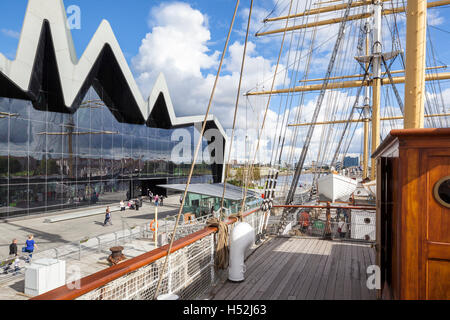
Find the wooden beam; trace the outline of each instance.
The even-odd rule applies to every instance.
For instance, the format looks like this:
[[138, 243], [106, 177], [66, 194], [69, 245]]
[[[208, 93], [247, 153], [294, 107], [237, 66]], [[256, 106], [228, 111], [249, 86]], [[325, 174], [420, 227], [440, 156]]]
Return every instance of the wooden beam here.
[[[320, 125], [339, 124], [343, 124], [349, 122], [348, 120], [337, 120], [333, 121], [329, 121], [321, 122], [311, 123], [291, 124], [287, 126], [289, 127], [309, 126], [311, 125]], [[440, 117], [450, 117], [450, 113], [445, 113], [443, 114], [439, 114], [425, 115], [425, 118]], [[402, 116], [398, 116], [396, 117], [388, 117], [382, 118], [379, 120], [383, 121], [398, 120], [402, 120], [405, 118]], [[350, 123], [360, 123], [365, 122], [365, 120], [365, 119], [358, 120], [354, 119], [356, 120], [350, 120]], [[366, 120], [370, 120], [371, 119], [366, 119]]]
[[427, 12], [427, 4], [426, 0], [418, 0], [414, 1], [408, 1], [407, 10], [407, 30], [406, 53], [406, 76], [408, 80], [405, 86], [405, 116], [404, 129], [418, 129], [424, 127], [424, 108], [426, 90], [425, 85], [426, 44]]
[[[275, 34], [279, 33], [292, 31], [309, 28], [314, 27], [327, 25], [339, 23], [343, 21], [343, 18], [333, 18], [331, 19], [315, 22], [289, 27], [281, 29], [277, 29], [269, 31], [257, 33], [256, 34], [255, 36], [261, 36]], [[364, 13], [362, 14], [358, 14], [349, 16], [346, 21], [358, 20], [368, 18], [372, 15], [369, 13]]]
[[[357, 75], [339, 76], [335, 77], [331, 77], [330, 80], [350, 79], [353, 78], [363, 78], [365, 74], [355, 74]], [[323, 81], [326, 79], [322, 78], [318, 78], [316, 79], [310, 79], [302, 80], [298, 81], [301, 83], [312, 82]], [[426, 68], [427, 71], [434, 70], [442, 69], [446, 69], [448, 66], [438, 66], [434, 67], [430, 67]], [[395, 70], [397, 71], [392, 71], [389, 73], [394, 74], [400, 74], [405, 72], [405, 70]], [[386, 75], [388, 73], [384, 72], [383, 71], [382, 75]], [[369, 77], [372, 77], [372, 74], [370, 74]]]
[[[352, 80], [354, 81], [334, 82], [328, 84], [327, 89], [330, 90], [335, 89], [352, 88], [356, 88], [362, 86], [370, 86], [373, 81], [365, 81], [363, 84], [363, 80]], [[317, 91], [322, 89], [322, 84], [314, 84], [312, 85], [308, 85], [300, 86], [293, 88], [274, 90], [271, 93], [274, 94], [280, 94], [298, 92], [308, 92]], [[450, 80], [450, 73], [427, 74], [425, 78], [426, 81]], [[250, 92], [245, 95], [249, 96], [265, 95], [270, 94], [270, 91], [262, 91], [260, 92]], [[405, 76], [398, 77], [393, 77], [394, 84], [400, 84], [405, 83]], [[386, 85], [390, 84], [390, 80], [387, 78], [383, 78], [381, 82], [382, 85]]]
[[[304, 12], [295, 14], [288, 16], [283, 16], [265, 19], [263, 22], [271, 22], [275, 21], [284, 20], [288, 18], [291, 19], [304, 16], [313, 15], [330, 12], [334, 12], [339, 10], [343, 10], [347, 8], [348, 4], [344, 3], [345, 4], [340, 4], [314, 9], [308, 10]], [[359, 7], [372, 4], [372, 0], [364, 0], [362, 1], [354, 2], [351, 6], [352, 8]], [[384, 2], [390, 1], [392, 0], [381, 0]]]
[[[281, 33], [285, 31], [293, 31], [312, 27], [321, 26], [339, 23], [343, 22], [343, 18], [333, 18], [335, 19], [330, 19], [322, 21], [311, 23], [299, 25], [281, 29], [277, 29], [259, 33], [256, 34], [256, 36], [261, 36]], [[450, 5], [450, 0], [443, 0], [427, 3], [427, 8], [432, 8], [446, 5]], [[388, 15], [396, 13], [406, 12], [406, 7], [400, 7], [398, 8], [383, 10], [382, 15]], [[372, 16], [372, 14], [365, 13], [361, 14], [353, 15], [348, 17], [348, 21], [353, 20], [363, 19]]]

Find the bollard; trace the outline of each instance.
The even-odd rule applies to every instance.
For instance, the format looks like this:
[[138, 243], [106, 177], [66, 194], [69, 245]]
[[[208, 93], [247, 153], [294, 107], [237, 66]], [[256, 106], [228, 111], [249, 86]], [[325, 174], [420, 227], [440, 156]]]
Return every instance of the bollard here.
[[97, 250], [99, 254], [101, 251], [101, 241], [99, 237], [96, 237], [96, 238], [98, 242], [98, 250]]

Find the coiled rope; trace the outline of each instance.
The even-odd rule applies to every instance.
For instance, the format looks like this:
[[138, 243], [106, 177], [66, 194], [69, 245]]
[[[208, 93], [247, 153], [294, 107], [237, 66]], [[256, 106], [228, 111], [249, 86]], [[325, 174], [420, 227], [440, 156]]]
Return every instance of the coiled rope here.
[[[225, 270], [229, 265], [229, 236], [228, 225], [223, 221], [217, 218], [212, 218], [207, 221], [207, 227], [214, 227], [218, 229], [218, 232], [214, 235], [215, 237], [216, 248], [214, 261], [215, 261], [215, 270]], [[232, 214], [227, 218], [231, 220], [235, 219], [241, 222], [243, 221], [243, 216], [239, 214]]]
[[229, 242], [228, 225], [224, 222], [216, 218], [213, 218], [207, 221], [207, 227], [214, 227], [218, 228], [218, 232], [214, 236], [215, 238], [216, 248], [214, 260], [214, 265], [216, 270], [223, 270], [227, 268], [229, 264]]

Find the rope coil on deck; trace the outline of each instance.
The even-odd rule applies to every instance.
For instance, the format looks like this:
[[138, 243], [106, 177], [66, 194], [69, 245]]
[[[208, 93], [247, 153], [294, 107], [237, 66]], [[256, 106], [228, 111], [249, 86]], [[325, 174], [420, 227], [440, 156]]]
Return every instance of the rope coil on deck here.
[[215, 263], [215, 270], [223, 270], [227, 268], [229, 264], [229, 239], [228, 226], [225, 222], [221, 221], [216, 218], [213, 218], [207, 221], [207, 227], [215, 227], [219, 229], [216, 235], [215, 233], [216, 240]]

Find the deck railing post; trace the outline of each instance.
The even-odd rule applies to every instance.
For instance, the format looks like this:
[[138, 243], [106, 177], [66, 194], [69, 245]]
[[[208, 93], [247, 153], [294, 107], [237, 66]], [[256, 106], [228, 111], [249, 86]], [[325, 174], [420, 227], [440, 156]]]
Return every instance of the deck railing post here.
[[101, 251], [101, 242], [100, 237], [96, 237], [96, 238], [98, 242], [98, 249], [97, 250], [99, 254]]
[[168, 279], [168, 293], [171, 294], [172, 294], [172, 272], [171, 255], [169, 255], [168, 258], [168, 264], [167, 273]]
[[215, 278], [214, 259], [215, 258], [214, 253], [215, 252], [214, 247], [215, 249], [214, 236], [212, 235], [210, 236], [211, 238], [210, 244], [211, 248], [211, 268], [210, 266], [211, 274], [211, 285], [213, 286], [215, 282]]

